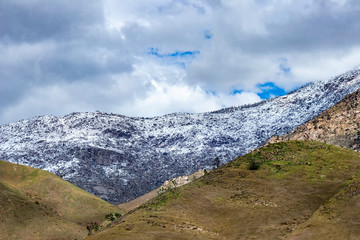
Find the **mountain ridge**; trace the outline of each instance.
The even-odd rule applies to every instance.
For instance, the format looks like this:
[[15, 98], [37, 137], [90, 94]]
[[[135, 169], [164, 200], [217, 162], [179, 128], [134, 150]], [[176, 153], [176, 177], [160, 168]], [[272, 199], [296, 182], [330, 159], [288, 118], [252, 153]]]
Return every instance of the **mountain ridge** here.
[[293, 140], [314, 140], [352, 149], [356, 151], [360, 151], [360, 90], [348, 95], [339, 102], [319, 115], [287, 134], [282, 136], [276, 136], [270, 139], [267, 143], [272, 143]]
[[158, 187], [166, 180], [183, 175], [188, 175], [200, 169], [213, 167], [213, 160], [218, 156], [223, 164], [264, 144], [273, 136], [285, 134], [329, 108], [339, 101], [346, 95], [360, 89], [360, 68], [353, 70], [326, 81], [316, 82], [305, 86], [290, 94], [264, 101], [253, 105], [228, 108], [213, 112], [194, 114], [184, 113], [180, 114], [176, 113], [152, 118], [134, 118], [121, 115], [96, 112], [90, 113], [72, 113], [62, 117], [44, 116], [0, 126], [0, 158], [10, 162], [19, 163], [47, 170], [104, 199], [115, 204], [131, 200]]

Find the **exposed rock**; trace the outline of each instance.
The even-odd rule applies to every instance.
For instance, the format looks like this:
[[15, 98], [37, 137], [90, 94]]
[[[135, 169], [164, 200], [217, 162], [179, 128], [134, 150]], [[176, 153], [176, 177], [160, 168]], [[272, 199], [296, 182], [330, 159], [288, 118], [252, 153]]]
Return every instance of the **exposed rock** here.
[[280, 137], [278, 136], [274, 137], [269, 140], [269, 143], [272, 143], [290, 140], [314, 140], [352, 149], [360, 152], [360, 89], [354, 93], [347, 96], [337, 104], [313, 119], [300, 126], [290, 133]]
[[196, 172], [195, 173], [188, 176], [182, 176], [174, 178], [170, 180], [165, 181], [163, 185], [160, 187], [167, 188], [172, 188], [181, 186], [187, 184], [204, 175], [204, 170], [200, 170]]

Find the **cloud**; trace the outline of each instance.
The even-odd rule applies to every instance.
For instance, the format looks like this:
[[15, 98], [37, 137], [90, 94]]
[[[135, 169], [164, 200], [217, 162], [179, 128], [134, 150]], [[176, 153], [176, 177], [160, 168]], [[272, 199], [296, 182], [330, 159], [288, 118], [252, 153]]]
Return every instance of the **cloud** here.
[[103, 21], [102, 6], [101, 2], [93, 0], [65, 1], [28, 0], [15, 0], [11, 1], [0, 1], [1, 8], [0, 21], [7, 24], [2, 24], [0, 34], [1, 38], [6, 41], [27, 42], [33, 42], [53, 38], [62, 41], [70, 40], [81, 36], [87, 27], [94, 27]]
[[[93, 111], [97, 110], [137, 116], [151, 116], [180, 111], [189, 112], [205, 112], [228, 106], [245, 104], [260, 100], [259, 94], [263, 97], [284, 93], [311, 81], [326, 79], [346, 71], [360, 64], [360, 22], [356, 20], [360, 12], [360, 2], [353, 0], [307, 0], [303, 1], [283, 0], [253, 0], [245, 1], [225, 0], [159, 0], [149, 1], [81, 0], [74, 2], [62, 0], [47, 1], [43, 0], [22, 0], [0, 1], [0, 101], [0, 124], [37, 115], [48, 114], [62, 115], [74, 111]], [[271, 83], [274, 90], [266, 92], [263, 87]]]
[[[62, 82], [57, 84], [44, 86], [40, 88], [32, 88], [17, 104], [5, 108], [1, 115], [1, 121], [8, 122], [14, 119], [26, 119], [29, 115], [34, 116], [38, 116], [48, 113], [63, 115], [71, 112], [75, 112], [80, 109], [83, 111], [100, 111], [120, 113], [130, 116], [138, 117], [149, 116], [159, 116], [167, 113], [180, 112], [187, 112], [192, 113], [213, 111], [225, 107], [236, 106], [261, 101], [260, 97], [256, 93], [248, 92], [244, 92], [233, 94], [229, 94], [205, 92], [198, 86], [190, 86], [183, 83], [167, 81], [169, 75], [180, 79], [183, 72], [179, 72], [176, 67], [165, 67], [168, 69], [160, 69], [151, 64], [146, 64], [138, 68], [134, 72], [124, 75], [114, 76], [106, 81], [90, 84], [82, 82]], [[155, 78], [144, 73], [154, 72], [161, 73]]]

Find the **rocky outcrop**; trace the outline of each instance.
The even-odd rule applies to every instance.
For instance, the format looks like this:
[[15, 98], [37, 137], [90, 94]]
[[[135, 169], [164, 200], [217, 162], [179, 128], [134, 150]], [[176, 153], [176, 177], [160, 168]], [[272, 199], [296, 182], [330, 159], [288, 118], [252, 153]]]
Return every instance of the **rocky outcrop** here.
[[185, 185], [191, 182], [204, 175], [204, 170], [200, 170], [188, 176], [181, 176], [174, 178], [170, 180], [165, 181], [163, 185], [159, 188], [163, 188], [165, 189], [169, 188], [173, 188]]
[[313, 119], [300, 126], [290, 133], [283, 136], [276, 136], [270, 139], [268, 143], [272, 143], [291, 140], [313, 140], [327, 143], [360, 151], [360, 89], [354, 93], [347, 96], [340, 102]]
[[167, 191], [174, 188], [182, 186], [188, 184], [201, 177], [205, 174], [205, 170], [200, 170], [190, 175], [177, 177], [170, 180], [166, 180], [163, 184], [162, 186], [147, 193], [131, 201], [118, 205], [121, 209], [123, 209], [129, 212], [130, 211], [135, 209], [140, 206], [146, 202]]

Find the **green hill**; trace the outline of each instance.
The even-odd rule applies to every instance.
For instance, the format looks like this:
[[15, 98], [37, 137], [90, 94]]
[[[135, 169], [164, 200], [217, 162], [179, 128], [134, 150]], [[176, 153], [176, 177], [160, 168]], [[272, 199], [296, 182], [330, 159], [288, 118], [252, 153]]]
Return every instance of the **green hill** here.
[[62, 179], [53, 174], [37, 169], [21, 165], [0, 161], [0, 239], [83, 239], [88, 233], [87, 226], [93, 222], [97, 222], [99, 224], [105, 220], [104, 216], [108, 213], [113, 212], [120, 212], [119, 208], [108, 203], [100, 199]]
[[290, 141], [268, 145], [238, 158], [188, 185], [169, 190], [124, 216], [110, 227], [87, 238], [88, 240], [99, 239], [235, 239], [347, 239], [360, 239], [359, 191], [360, 154], [354, 151], [322, 143], [310, 141]]

